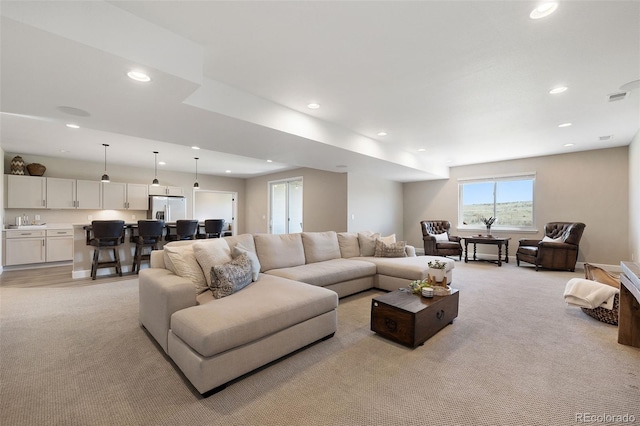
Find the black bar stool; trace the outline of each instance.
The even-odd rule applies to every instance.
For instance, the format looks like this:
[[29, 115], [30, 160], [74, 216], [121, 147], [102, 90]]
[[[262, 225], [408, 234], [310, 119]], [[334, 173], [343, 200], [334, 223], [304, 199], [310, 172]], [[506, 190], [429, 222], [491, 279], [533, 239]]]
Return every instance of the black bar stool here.
[[[97, 221], [92, 221], [92, 227], [93, 237], [88, 243], [95, 247], [91, 272], [92, 280], [96, 280], [97, 268], [115, 267], [117, 275], [122, 276], [122, 272], [120, 260], [118, 252], [118, 247], [123, 241], [124, 221], [120, 220], [101, 220]], [[100, 251], [104, 249], [109, 249], [113, 250], [114, 260], [110, 260], [105, 262], [100, 262], [99, 257]]]
[[195, 239], [198, 227], [198, 220], [176, 220], [176, 234], [170, 234], [168, 231], [165, 237], [165, 241], [170, 241], [191, 240]]
[[225, 223], [225, 219], [209, 219], [204, 222], [205, 231], [204, 238], [220, 238], [222, 235], [222, 231], [224, 227]]
[[162, 238], [163, 230], [165, 226], [164, 221], [154, 220], [138, 220], [138, 234], [134, 239], [136, 244], [135, 248], [133, 264], [133, 272], [138, 274], [140, 270], [142, 260], [150, 260], [150, 252], [144, 255], [143, 252], [145, 247], [149, 247], [150, 251], [158, 249], [158, 245]]

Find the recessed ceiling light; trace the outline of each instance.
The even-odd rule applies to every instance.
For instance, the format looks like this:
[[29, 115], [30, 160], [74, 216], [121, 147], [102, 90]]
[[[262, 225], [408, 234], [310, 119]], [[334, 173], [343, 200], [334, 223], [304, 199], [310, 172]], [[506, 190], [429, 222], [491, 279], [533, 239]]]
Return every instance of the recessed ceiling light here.
[[58, 152], [62, 153], [66, 153], [70, 152], [70, 151], [63, 149], [62, 149]]
[[231, 170], [225, 170], [225, 173], [231, 173]]
[[201, 148], [197, 146], [192, 146], [191, 148], [195, 150], [199, 150]]
[[568, 88], [569, 87], [563, 86], [559, 86], [554, 88], [549, 91], [550, 94], [557, 94], [565, 92]]
[[558, 127], [562, 128], [571, 126], [573, 124], [568, 122], [567, 123], [563, 123], [558, 125]]
[[148, 75], [140, 71], [138, 71], [132, 70], [127, 73], [127, 76], [132, 79], [136, 81], [143, 82], [149, 82], [151, 79]]
[[316, 109], [320, 108], [320, 105], [317, 103], [311, 103], [306, 106], [311, 109]]
[[448, 164], [452, 163], [452, 160], [449, 159], [444, 162]]
[[424, 148], [420, 148], [416, 150], [419, 152], [426, 152], [426, 149]]
[[166, 165], [166, 162], [162, 161], [160, 161], [159, 160], [158, 165]]
[[567, 147], [571, 147], [576, 145], [573, 143], [567, 143], [562, 146]]
[[380, 132], [376, 134], [379, 136], [387, 136], [387, 133], [383, 131]]
[[538, 19], [546, 17], [555, 12], [558, 6], [558, 2], [545, 2], [538, 5], [530, 14], [530, 19]]
[[267, 159], [266, 162], [271, 163], [273, 162], [273, 160]]
[[338, 164], [340, 165], [336, 165], [336, 168], [340, 168], [343, 169], [348, 167], [349, 166], [342, 164]]
[[80, 127], [80, 126], [76, 124], [69, 123], [65, 125], [67, 126], [66, 127], [74, 129], [79, 129]]

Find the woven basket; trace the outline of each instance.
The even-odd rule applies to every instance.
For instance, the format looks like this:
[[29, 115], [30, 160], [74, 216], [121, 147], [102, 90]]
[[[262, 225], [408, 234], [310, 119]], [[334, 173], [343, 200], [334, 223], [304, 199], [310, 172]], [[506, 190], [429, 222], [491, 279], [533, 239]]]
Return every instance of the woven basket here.
[[32, 163], [27, 166], [28, 173], [32, 176], [43, 176], [47, 168], [43, 165], [38, 163]]
[[613, 309], [609, 310], [601, 307], [598, 307], [594, 309], [590, 309], [582, 307], [582, 311], [588, 315], [602, 322], [617, 326], [618, 324], [619, 302], [619, 294], [616, 294], [614, 297]]

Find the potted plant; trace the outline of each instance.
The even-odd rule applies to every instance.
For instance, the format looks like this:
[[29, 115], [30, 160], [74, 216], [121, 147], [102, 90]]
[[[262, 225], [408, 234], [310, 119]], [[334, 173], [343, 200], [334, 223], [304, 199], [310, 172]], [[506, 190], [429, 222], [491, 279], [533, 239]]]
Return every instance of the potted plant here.
[[494, 217], [487, 218], [483, 217], [481, 217], [481, 223], [482, 221], [485, 225], [487, 230], [487, 235], [491, 236], [491, 227], [494, 222], [495, 222], [496, 218]]
[[428, 282], [443, 283], [445, 283], [440, 285], [446, 285], [445, 269], [447, 265], [447, 263], [443, 261], [438, 260], [428, 262]]

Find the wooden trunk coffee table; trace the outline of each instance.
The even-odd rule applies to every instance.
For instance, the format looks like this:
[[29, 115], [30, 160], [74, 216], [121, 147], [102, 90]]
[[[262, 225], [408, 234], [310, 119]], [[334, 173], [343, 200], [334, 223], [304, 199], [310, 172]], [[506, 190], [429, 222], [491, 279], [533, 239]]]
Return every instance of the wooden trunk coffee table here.
[[373, 298], [371, 310], [371, 330], [384, 337], [413, 348], [423, 343], [447, 325], [452, 323], [458, 314], [459, 291], [453, 288], [450, 296], [435, 296], [431, 298], [427, 298], [414, 294], [409, 291], [398, 290]]

